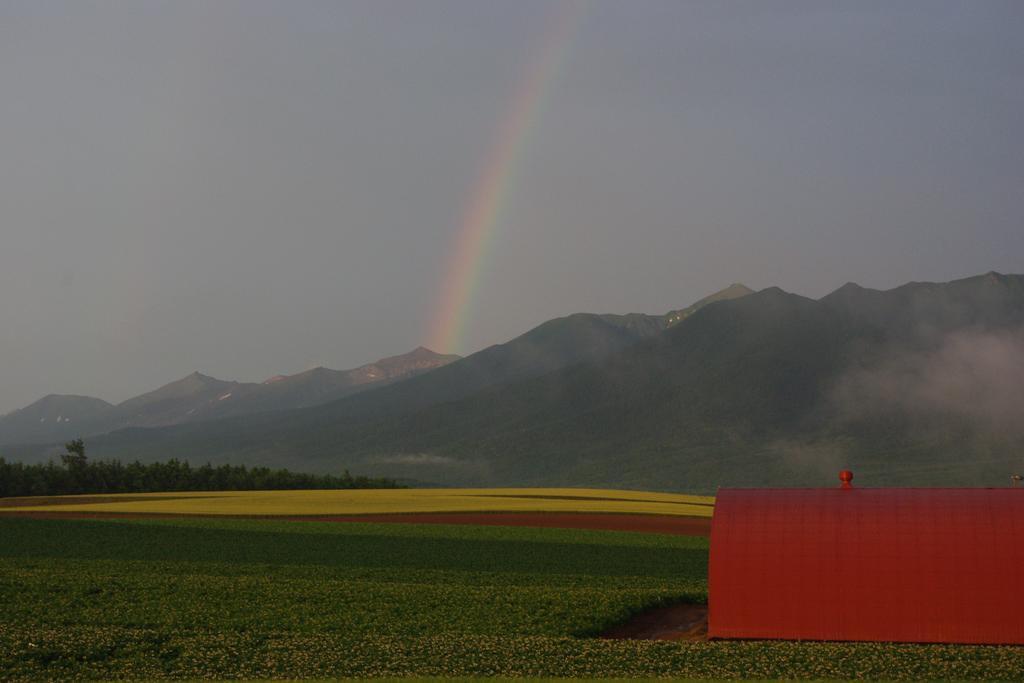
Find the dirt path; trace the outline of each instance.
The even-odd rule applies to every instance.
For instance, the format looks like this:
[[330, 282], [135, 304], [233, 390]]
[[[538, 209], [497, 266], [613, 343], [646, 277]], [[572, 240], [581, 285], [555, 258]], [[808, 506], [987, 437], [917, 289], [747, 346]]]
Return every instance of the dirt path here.
[[701, 641], [707, 639], [707, 605], [678, 604], [648, 610], [602, 633], [599, 637], [607, 639], [631, 639], [685, 641]]
[[550, 528], [607, 530], [708, 537], [710, 533], [710, 518], [660, 515], [597, 513], [414, 513], [306, 516], [220, 515], [213, 516], [148, 513], [129, 513], [74, 511], [0, 511], [0, 517], [24, 517], [40, 519], [93, 519], [172, 518], [191, 517], [259, 519], [301, 521], [426, 524], [456, 524]]

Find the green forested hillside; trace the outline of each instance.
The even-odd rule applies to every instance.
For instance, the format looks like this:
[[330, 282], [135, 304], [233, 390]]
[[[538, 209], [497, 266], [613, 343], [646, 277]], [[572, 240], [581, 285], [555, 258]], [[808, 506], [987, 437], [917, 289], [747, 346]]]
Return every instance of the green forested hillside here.
[[[163, 430], [122, 432], [93, 441], [97, 456], [191, 459], [285, 465], [292, 468], [330, 470], [348, 467], [361, 473], [454, 484], [607, 485], [709, 492], [719, 485], [831, 484], [840, 467], [854, 467], [862, 484], [1005, 485], [1013, 468], [1024, 469], [1020, 409], [1024, 277], [990, 274], [944, 284], [912, 283], [884, 293], [848, 285], [817, 302], [773, 288], [743, 298], [710, 304], [671, 328], [591, 362], [461, 395], [455, 373], [464, 361], [396, 385], [314, 409]], [[587, 319], [573, 322], [585, 331], [599, 323]]]

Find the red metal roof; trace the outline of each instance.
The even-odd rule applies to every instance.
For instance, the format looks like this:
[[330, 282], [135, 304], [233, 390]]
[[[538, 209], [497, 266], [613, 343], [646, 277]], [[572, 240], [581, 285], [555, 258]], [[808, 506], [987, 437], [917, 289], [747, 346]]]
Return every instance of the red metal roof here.
[[709, 637], [742, 638], [1024, 644], [1024, 489], [874, 489], [857, 487], [828, 489], [723, 489], [718, 492], [712, 524], [709, 576]]

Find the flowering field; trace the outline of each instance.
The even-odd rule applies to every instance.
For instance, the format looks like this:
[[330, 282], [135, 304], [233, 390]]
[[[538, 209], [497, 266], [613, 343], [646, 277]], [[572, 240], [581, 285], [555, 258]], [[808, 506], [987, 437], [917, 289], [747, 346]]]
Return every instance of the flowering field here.
[[714, 501], [712, 497], [680, 494], [596, 489], [552, 488], [507, 488], [503, 489], [401, 489], [345, 490], [248, 491], [136, 494], [121, 494], [97, 496], [66, 496], [34, 500], [26, 497], [3, 507], [9, 511], [107, 512], [144, 514], [159, 513], [180, 515], [291, 516], [435, 512], [606, 512], [711, 517]]
[[790, 678], [1022, 678], [1024, 653], [1021, 648], [743, 642], [685, 643], [599, 640], [591, 636], [645, 606], [679, 600], [704, 600], [706, 593], [707, 540], [702, 538], [595, 531], [491, 527], [349, 524], [219, 519], [99, 520], [0, 519], [0, 680], [99, 678], [300, 678], [352, 676], [652, 676]]

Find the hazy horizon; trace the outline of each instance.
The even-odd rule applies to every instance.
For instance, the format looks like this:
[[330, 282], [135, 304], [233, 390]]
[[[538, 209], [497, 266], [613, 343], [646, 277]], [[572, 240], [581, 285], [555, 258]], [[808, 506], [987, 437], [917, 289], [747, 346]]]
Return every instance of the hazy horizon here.
[[[198, 370], [225, 380], [255, 381], [320, 365], [346, 369], [425, 345], [444, 305], [442, 291], [458, 249], [460, 227], [486, 180], [504, 129], [517, 131], [508, 146], [515, 159], [492, 170], [502, 199], [474, 268], [458, 347], [432, 350], [466, 355], [569, 312], [664, 314], [735, 282], [818, 298], [849, 281], [882, 290], [911, 281], [947, 281], [988, 271], [1024, 273], [1024, 150], [1018, 129], [1024, 114], [1024, 6], [1010, 2], [575, 3], [565, 31], [551, 30], [566, 7], [555, 2], [36, 2], [0, 1], [0, 314], [0, 415], [51, 393], [85, 394], [117, 402]], [[508, 124], [535, 69], [540, 86], [519, 128]], [[534, 64], [552, 34], [551, 58]]]

